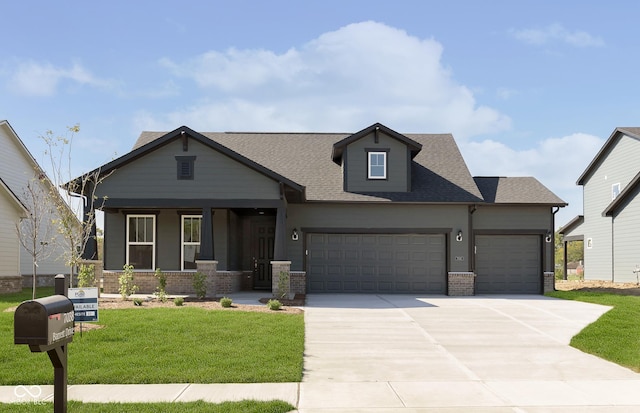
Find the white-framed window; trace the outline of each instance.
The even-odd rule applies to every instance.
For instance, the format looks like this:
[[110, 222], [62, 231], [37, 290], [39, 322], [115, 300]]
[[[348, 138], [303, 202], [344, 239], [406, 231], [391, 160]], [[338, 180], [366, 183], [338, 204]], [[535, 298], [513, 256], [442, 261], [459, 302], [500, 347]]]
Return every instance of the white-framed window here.
[[200, 255], [201, 229], [202, 215], [183, 215], [181, 220], [182, 222], [181, 240], [182, 250], [182, 270], [193, 270], [197, 269], [196, 262]]
[[368, 152], [368, 179], [387, 179], [387, 152], [375, 152], [371, 151], [373, 152]]
[[621, 187], [620, 183], [617, 183], [612, 185], [612, 200], [615, 200], [620, 193], [620, 187]]
[[155, 215], [127, 215], [127, 239], [126, 260], [128, 264], [133, 266], [135, 270], [155, 270], [155, 223], [156, 219]]

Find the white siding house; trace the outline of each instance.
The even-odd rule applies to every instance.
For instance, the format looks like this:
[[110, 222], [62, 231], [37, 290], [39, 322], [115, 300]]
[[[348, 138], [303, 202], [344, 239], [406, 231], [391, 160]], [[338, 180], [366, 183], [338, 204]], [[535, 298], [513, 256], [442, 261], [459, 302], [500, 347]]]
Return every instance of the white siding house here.
[[584, 240], [584, 275], [586, 280], [605, 280], [617, 282], [633, 282], [637, 281], [635, 269], [640, 267], [640, 199], [637, 195], [640, 189], [640, 128], [616, 128], [604, 145], [579, 178], [577, 184], [583, 186], [583, 204], [584, 214], [568, 223], [560, 230], [565, 242], [580, 239]]
[[[0, 123], [0, 176], [7, 190], [11, 192], [21, 203], [23, 208], [29, 207], [23, 198], [26, 185], [33, 180], [40, 168], [36, 161], [7, 121], [3, 119]], [[8, 227], [2, 226], [0, 233], [0, 247], [4, 254], [5, 248], [19, 249], [20, 253], [15, 257], [19, 257], [19, 273], [26, 277], [32, 275], [32, 261], [30, 256], [19, 244], [15, 227], [15, 222]], [[52, 252], [50, 257], [38, 262], [39, 283], [48, 284], [56, 274], [68, 272], [61, 255], [61, 248]], [[1, 210], [5, 210], [6, 196]], [[28, 277], [25, 281], [25, 285], [30, 285]], [[4, 261], [4, 255], [2, 255], [0, 261]]]
[[22, 288], [22, 278], [20, 274], [20, 246], [16, 229], [16, 225], [27, 212], [24, 206], [7, 186], [1, 178], [0, 181], [0, 234], [3, 234], [0, 238], [0, 292], [7, 291], [14, 291]]

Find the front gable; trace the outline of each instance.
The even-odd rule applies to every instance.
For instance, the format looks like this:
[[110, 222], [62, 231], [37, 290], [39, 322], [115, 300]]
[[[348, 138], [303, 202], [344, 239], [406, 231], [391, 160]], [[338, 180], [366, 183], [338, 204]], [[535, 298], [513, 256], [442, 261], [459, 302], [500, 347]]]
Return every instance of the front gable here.
[[258, 164], [196, 132], [185, 127], [181, 127], [133, 150], [128, 154], [102, 167], [100, 173], [105, 179], [98, 187], [98, 196], [106, 199], [106, 206], [117, 200], [134, 199], [208, 199], [231, 200], [254, 199], [280, 199], [284, 191], [290, 199], [302, 199], [304, 195], [304, 187]]
[[420, 144], [378, 123], [377, 123], [334, 144], [332, 156], [333, 161], [342, 166], [343, 182], [343, 189], [347, 192], [365, 193], [388, 192], [411, 192], [411, 170], [412, 160], [422, 148]]

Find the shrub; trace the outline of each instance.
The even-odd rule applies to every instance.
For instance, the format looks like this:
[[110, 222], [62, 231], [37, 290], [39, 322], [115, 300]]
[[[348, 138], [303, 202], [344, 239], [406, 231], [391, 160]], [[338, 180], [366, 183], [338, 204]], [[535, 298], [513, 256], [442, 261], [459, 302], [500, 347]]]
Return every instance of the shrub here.
[[134, 266], [126, 264], [123, 267], [123, 273], [118, 277], [119, 285], [119, 292], [123, 300], [127, 300], [130, 295], [135, 294], [136, 291], [138, 291], [138, 287], [134, 284], [133, 279], [133, 274]]
[[223, 297], [220, 301], [221, 306], [225, 308], [227, 308], [231, 307], [232, 303], [232, 299], [227, 297]]
[[143, 299], [139, 298], [134, 298], [133, 302], [135, 306], [142, 306], [143, 304]]
[[157, 268], [154, 275], [158, 280], [159, 285], [156, 290], [155, 294], [161, 302], [165, 303], [168, 299], [166, 291], [167, 280], [167, 276], [162, 272], [160, 268]]
[[267, 307], [271, 310], [276, 311], [280, 310], [282, 306], [281, 302], [279, 300], [271, 299], [267, 302]]
[[182, 306], [184, 302], [184, 299], [181, 297], [176, 297], [174, 300], [174, 304], [177, 306]]
[[193, 274], [193, 285], [197, 298], [204, 299], [206, 295], [206, 276], [199, 271]]
[[82, 264], [79, 269], [78, 276], [78, 287], [92, 287], [95, 283], [95, 266], [92, 264], [88, 265]]

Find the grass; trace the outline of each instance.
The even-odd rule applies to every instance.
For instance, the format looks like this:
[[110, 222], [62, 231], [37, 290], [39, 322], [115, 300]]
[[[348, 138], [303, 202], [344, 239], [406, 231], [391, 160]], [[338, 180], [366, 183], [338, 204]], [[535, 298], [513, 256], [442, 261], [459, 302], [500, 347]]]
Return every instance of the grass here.
[[571, 340], [571, 345], [583, 351], [613, 362], [640, 373], [640, 296], [625, 296], [601, 292], [558, 291], [545, 294], [548, 296], [611, 306], [614, 308], [603, 315], [595, 322], [589, 325]]
[[[197, 413], [285, 413], [295, 408], [284, 401], [271, 401], [267, 402], [251, 401], [229, 402], [217, 404], [207, 403], [202, 401], [185, 403], [114, 403], [103, 404], [68, 401], [68, 411], [75, 413], [123, 413], [127, 412], [144, 413], [154, 413], [158, 412], [169, 413], [180, 413], [184, 412]], [[50, 413], [53, 408], [52, 403], [18, 403], [16, 404], [0, 404], [0, 412], [23, 413]]]
[[[190, 307], [171, 308], [100, 310], [100, 323], [105, 328], [84, 332], [82, 339], [77, 332], [69, 345], [68, 376], [69, 384], [222, 383], [298, 382], [302, 379], [304, 324], [303, 314], [214, 311]], [[28, 346], [13, 345], [13, 312], [2, 312], [5, 308], [18, 305], [21, 300], [21, 295], [0, 296], [0, 385], [53, 384], [53, 369], [46, 353], [30, 353]], [[46, 290], [41, 296], [49, 294]]]

